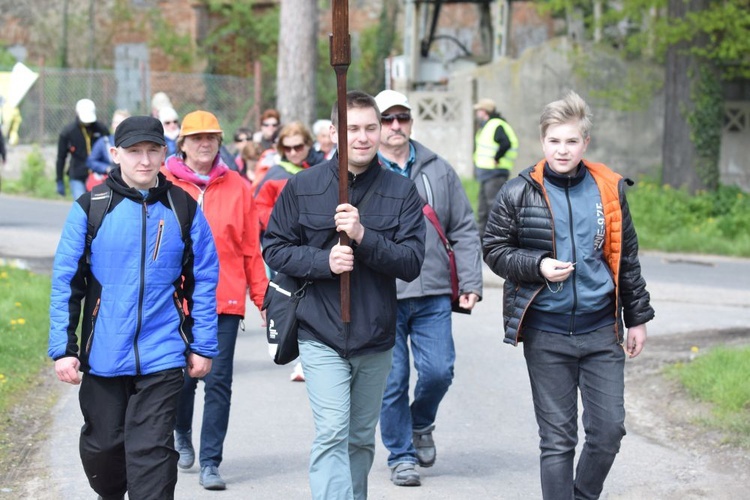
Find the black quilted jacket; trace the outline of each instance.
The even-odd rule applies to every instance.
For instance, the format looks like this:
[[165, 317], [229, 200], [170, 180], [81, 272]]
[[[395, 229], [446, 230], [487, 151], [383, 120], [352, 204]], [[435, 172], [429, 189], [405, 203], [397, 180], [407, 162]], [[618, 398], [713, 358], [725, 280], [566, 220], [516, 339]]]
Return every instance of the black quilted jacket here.
[[[505, 279], [503, 306], [505, 333], [504, 342], [515, 345], [522, 340], [522, 324], [525, 312], [545, 283], [538, 267], [544, 257], [555, 257], [555, 247], [553, 222], [543, 183], [543, 170], [545, 161], [528, 168], [503, 186], [489, 217], [483, 241], [484, 260], [495, 273]], [[623, 190], [623, 178], [603, 165], [583, 161], [596, 181], [602, 197], [606, 220], [605, 257], [615, 279], [617, 299], [615, 324], [618, 331], [622, 318], [627, 328], [653, 320], [654, 313], [639, 264], [637, 238]], [[621, 332], [616, 333], [621, 341]]]

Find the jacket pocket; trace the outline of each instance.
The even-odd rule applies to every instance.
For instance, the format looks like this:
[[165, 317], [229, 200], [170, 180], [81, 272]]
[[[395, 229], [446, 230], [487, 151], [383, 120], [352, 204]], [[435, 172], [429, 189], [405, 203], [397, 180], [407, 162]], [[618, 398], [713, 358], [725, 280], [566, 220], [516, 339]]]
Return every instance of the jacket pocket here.
[[162, 218], [159, 222], [157, 233], [152, 260], [156, 261], [158, 257], [160, 249], [164, 231], [164, 221]]
[[398, 228], [398, 217], [395, 215], [387, 214], [383, 215], [375, 214], [362, 214], [360, 218], [360, 222], [366, 229], [375, 231], [383, 236], [387, 239], [392, 240]]
[[326, 248], [332, 246], [331, 242], [336, 243], [338, 238], [331, 238], [335, 230], [335, 225], [333, 215], [308, 213], [300, 213], [299, 218], [299, 222], [302, 227], [302, 235], [303, 239], [302, 244], [311, 246], [317, 248]]

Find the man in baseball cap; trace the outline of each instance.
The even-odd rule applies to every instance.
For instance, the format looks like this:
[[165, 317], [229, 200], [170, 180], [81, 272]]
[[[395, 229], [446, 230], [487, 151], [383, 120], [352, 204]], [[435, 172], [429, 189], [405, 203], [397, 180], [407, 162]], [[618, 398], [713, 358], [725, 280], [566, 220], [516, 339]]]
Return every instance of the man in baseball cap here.
[[99, 138], [111, 135], [109, 129], [103, 122], [97, 121], [95, 104], [91, 99], [85, 98], [77, 101], [75, 107], [76, 119], [65, 126], [59, 134], [56, 164], [56, 177], [57, 191], [60, 196], [66, 196], [66, 189], [64, 178], [66, 174], [69, 178], [69, 185], [74, 200], [86, 192], [86, 181], [90, 172], [86, 163], [93, 146]]
[[81, 123], [85, 124], [89, 124], [94, 122], [97, 120], [95, 103], [89, 99], [80, 99], [76, 104], [76, 113]]
[[157, 175], [165, 159], [166, 147], [163, 127], [159, 119], [149, 116], [132, 116], [121, 122], [115, 131], [114, 146], [109, 149], [114, 163], [118, 165], [123, 183], [130, 187], [145, 191], [157, 185]]
[[[433, 436], [438, 409], [453, 380], [455, 356], [451, 317], [453, 287], [445, 248], [436, 231], [426, 232], [424, 262], [418, 279], [411, 282], [396, 280], [397, 310], [396, 341], [380, 414], [381, 440], [389, 452], [387, 463], [391, 471], [391, 480], [395, 486], [421, 486], [421, 480], [417, 465], [424, 468], [433, 466], [436, 460], [436, 448]], [[429, 210], [434, 212], [442, 233], [451, 241], [458, 270], [456, 306], [467, 312], [471, 310], [482, 295], [481, 247], [470, 202], [453, 167], [444, 159], [412, 137], [412, 108], [405, 94], [385, 89], [375, 97], [381, 116], [381, 137], [378, 155], [383, 167], [413, 180], [420, 192], [429, 194]], [[409, 380], [414, 371], [417, 375], [415, 388], [410, 399]], [[425, 217], [425, 225], [431, 225], [430, 218]]]
[[115, 164], [104, 184], [81, 196], [74, 204], [65, 223], [55, 257], [50, 310], [49, 353], [59, 381], [80, 386], [79, 400], [84, 422], [78, 443], [81, 463], [91, 488], [103, 499], [123, 499], [174, 499], [179, 455], [174, 448], [173, 435], [179, 398], [185, 375], [202, 379], [210, 372], [214, 357], [218, 356], [216, 289], [219, 274], [218, 259], [210, 227], [196, 201], [159, 173], [166, 151], [161, 121], [149, 116], [132, 116], [122, 121], [115, 130], [114, 145], [108, 149]]
[[133, 116], [122, 121], [115, 131], [115, 147], [121, 147], [126, 148], [131, 146], [140, 142], [152, 142], [162, 146], [167, 145], [164, 136], [164, 130], [161, 121], [155, 118], [147, 116]]
[[473, 157], [475, 170], [475, 178], [480, 184], [477, 208], [477, 221], [480, 237], [484, 234], [489, 212], [494, 202], [495, 197], [502, 186], [509, 178], [517, 157], [519, 144], [517, 136], [508, 122], [501, 116], [493, 99], [487, 98], [481, 98], [473, 107], [478, 128], [475, 138], [475, 148]]

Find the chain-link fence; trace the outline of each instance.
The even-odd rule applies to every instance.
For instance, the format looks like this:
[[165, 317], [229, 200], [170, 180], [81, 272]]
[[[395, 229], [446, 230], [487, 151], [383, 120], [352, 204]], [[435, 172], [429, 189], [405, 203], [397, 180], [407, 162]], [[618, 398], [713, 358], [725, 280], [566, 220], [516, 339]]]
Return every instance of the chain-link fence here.
[[98, 120], [109, 126], [114, 109], [125, 108], [133, 114], [151, 114], [151, 96], [157, 92], [166, 92], [180, 117], [197, 109], [209, 110], [218, 117], [227, 138], [240, 126], [256, 127], [258, 111], [253, 98], [255, 94], [253, 79], [205, 74], [192, 74], [157, 72], [150, 72], [141, 79], [142, 83], [133, 88], [132, 82], [119, 82], [115, 72], [108, 70], [94, 70], [42, 68], [39, 72], [39, 77], [20, 105], [22, 123], [19, 132], [19, 143], [56, 144], [57, 138], [63, 127], [75, 119], [75, 104], [79, 99], [88, 98], [96, 103]]

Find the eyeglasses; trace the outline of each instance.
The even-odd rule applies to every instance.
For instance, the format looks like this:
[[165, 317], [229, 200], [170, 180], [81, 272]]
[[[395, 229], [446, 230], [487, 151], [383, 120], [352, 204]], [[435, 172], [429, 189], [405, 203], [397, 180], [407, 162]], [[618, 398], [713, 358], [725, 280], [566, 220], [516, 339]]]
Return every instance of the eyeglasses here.
[[381, 122], [385, 124], [391, 124], [395, 119], [401, 124], [405, 124], [410, 122], [412, 118], [410, 113], [402, 112], [404, 113], [386, 114], [381, 114]]
[[163, 125], [177, 124], [180, 123], [176, 120], [170, 120], [172, 121], [167, 121], [163, 122]]
[[237, 137], [235, 138], [235, 142], [245, 142], [251, 139], [247, 137], [242, 136], [244, 137]]
[[283, 149], [285, 153], [289, 153], [293, 151], [296, 152], [300, 152], [305, 148], [306, 144], [302, 143], [301, 144], [293, 145], [282, 145], [282, 149]]
[[262, 125], [264, 127], [278, 127], [278, 122], [262, 122], [261, 126]]

